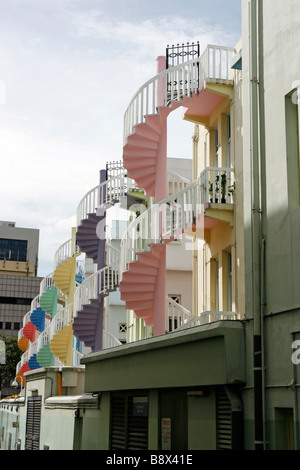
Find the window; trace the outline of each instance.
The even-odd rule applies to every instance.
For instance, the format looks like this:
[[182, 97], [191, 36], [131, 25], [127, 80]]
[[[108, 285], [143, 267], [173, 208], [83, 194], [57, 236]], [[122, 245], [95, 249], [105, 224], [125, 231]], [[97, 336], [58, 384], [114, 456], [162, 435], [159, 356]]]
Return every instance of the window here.
[[287, 169], [288, 199], [289, 203], [289, 207], [291, 210], [300, 205], [300, 189], [299, 184], [300, 180], [299, 161], [299, 106], [297, 100], [294, 99], [296, 91], [294, 90], [285, 97], [285, 115], [286, 137], [286, 147]]
[[23, 262], [27, 260], [27, 240], [22, 240], [6, 239], [0, 238], [0, 259], [2, 260], [19, 261]]

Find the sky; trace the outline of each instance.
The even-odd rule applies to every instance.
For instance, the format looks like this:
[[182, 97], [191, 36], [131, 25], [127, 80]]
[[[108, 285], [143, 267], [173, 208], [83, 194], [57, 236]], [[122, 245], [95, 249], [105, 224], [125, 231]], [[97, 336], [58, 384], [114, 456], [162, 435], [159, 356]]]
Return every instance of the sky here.
[[[122, 157], [123, 116], [134, 94], [147, 81], [156, 75], [156, 57], [164, 55], [167, 45], [199, 41], [202, 52], [210, 44], [234, 47], [241, 37], [241, 0], [76, 0], [0, 0], [0, 220], [15, 222], [17, 227], [36, 228], [40, 230], [39, 262], [38, 275], [43, 277], [52, 272], [55, 251], [71, 237], [71, 228], [75, 225], [77, 207], [82, 197], [99, 182], [99, 171], [109, 161], [120, 161]], [[168, 156], [175, 158], [192, 158], [192, 124], [183, 121], [180, 109], [169, 116]]]

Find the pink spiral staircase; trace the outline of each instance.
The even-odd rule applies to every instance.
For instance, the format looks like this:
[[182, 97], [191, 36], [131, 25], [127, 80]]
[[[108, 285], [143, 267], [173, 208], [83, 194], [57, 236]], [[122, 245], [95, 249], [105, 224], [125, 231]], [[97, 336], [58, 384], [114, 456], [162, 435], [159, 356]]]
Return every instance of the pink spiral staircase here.
[[[148, 82], [136, 93], [125, 114], [124, 125], [123, 163], [129, 177], [135, 180], [137, 186], [144, 189], [147, 195], [155, 198], [155, 203], [159, 203], [166, 198], [167, 188], [167, 118], [170, 113], [181, 106], [186, 108], [184, 114], [190, 121], [193, 116], [208, 116], [224, 98], [221, 94], [211, 92], [206, 87], [206, 82], [212, 74], [214, 80], [230, 82], [230, 75], [229, 58], [234, 49], [229, 48], [219, 48], [220, 54], [216, 60], [216, 46], [209, 46], [200, 59], [184, 63], [164, 71], [165, 57], [158, 58], [158, 75]], [[125, 301], [127, 308], [134, 311], [136, 317], [144, 319], [145, 325], [153, 327], [154, 335], [165, 334], [165, 308], [166, 244], [161, 242], [158, 235], [157, 243], [151, 243], [150, 251], [138, 253], [137, 258], [128, 264], [126, 271], [122, 273], [120, 284], [121, 299]], [[223, 52], [226, 60], [226, 71], [222, 70]], [[215, 67], [218, 59], [219, 68]], [[167, 89], [167, 83], [172, 87]]]

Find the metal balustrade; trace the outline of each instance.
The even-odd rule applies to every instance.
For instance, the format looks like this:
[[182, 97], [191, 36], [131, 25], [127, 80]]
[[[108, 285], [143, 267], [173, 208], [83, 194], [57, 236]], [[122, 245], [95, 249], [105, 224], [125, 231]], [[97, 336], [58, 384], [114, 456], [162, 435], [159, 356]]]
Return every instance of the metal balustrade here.
[[184, 96], [192, 97], [192, 93], [197, 93], [204, 83], [209, 79], [230, 81], [232, 76], [231, 65], [231, 59], [235, 51], [234, 48], [212, 45], [208, 45], [206, 49], [198, 59], [193, 59], [173, 67], [170, 67], [149, 80], [135, 93], [124, 115], [124, 144], [128, 135], [132, 134], [135, 126], [143, 122], [145, 115], [152, 114], [156, 114], [158, 107], [168, 106], [171, 100], [182, 101]]
[[118, 346], [122, 344], [121, 342], [110, 333], [106, 330], [103, 330], [103, 349], [106, 349]]
[[77, 254], [80, 254], [80, 250], [78, 246], [76, 244], [76, 237], [72, 237], [72, 238], [65, 242], [56, 252], [54, 258], [54, 269], [56, 269], [61, 263], [69, 258], [73, 257]]
[[49, 289], [54, 285], [53, 280], [53, 273], [51, 273], [44, 277], [40, 284], [40, 295], [41, 295]]
[[184, 329], [202, 325], [219, 321], [230, 320], [237, 320], [239, 319], [239, 315], [235, 312], [229, 311], [202, 311], [199, 316], [195, 316], [190, 318], [186, 323], [179, 327], [179, 329]]
[[170, 196], [182, 190], [191, 184], [191, 181], [175, 173], [170, 170], [168, 170], [167, 179], [167, 186], [168, 196]]
[[76, 316], [76, 313], [80, 310], [82, 306], [90, 303], [90, 300], [95, 299], [100, 295], [115, 290], [115, 289], [119, 282], [119, 260], [118, 258], [114, 261], [108, 265], [86, 278], [82, 284], [76, 289], [74, 296], [74, 316]]
[[166, 302], [166, 331], [170, 332], [177, 329], [185, 324], [190, 320], [191, 316], [191, 312], [187, 309], [182, 306], [169, 297], [167, 297]]
[[65, 307], [59, 310], [58, 312], [52, 320], [50, 324], [50, 339], [52, 339], [59, 331], [63, 330], [64, 327], [69, 325], [72, 321], [73, 315], [73, 304], [70, 304]]
[[130, 178], [127, 177], [126, 170], [120, 168], [119, 172], [112, 177], [90, 190], [82, 199], [79, 204], [77, 210], [77, 227], [79, 226], [82, 220], [87, 218], [88, 214], [95, 214], [99, 206], [106, 204], [112, 205], [122, 197], [127, 195], [131, 188], [135, 187], [134, 181]]
[[197, 180], [193, 181], [190, 185], [162, 201], [152, 206], [133, 221], [128, 227], [121, 241], [120, 248], [120, 272], [124, 272], [127, 268], [129, 262], [137, 260], [137, 253], [144, 251], [149, 251], [151, 243], [162, 243], [167, 240], [177, 239], [181, 238], [182, 234], [193, 224], [195, 224], [205, 204], [212, 202], [222, 204], [224, 191], [226, 196], [226, 203], [233, 203], [234, 183], [234, 170], [231, 168], [221, 168], [207, 167], [200, 175]]

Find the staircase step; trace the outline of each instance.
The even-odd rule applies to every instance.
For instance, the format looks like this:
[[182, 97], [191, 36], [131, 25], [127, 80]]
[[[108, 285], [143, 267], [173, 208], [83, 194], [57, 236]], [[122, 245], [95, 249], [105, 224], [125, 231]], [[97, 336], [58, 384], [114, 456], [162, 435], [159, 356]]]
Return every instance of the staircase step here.
[[150, 284], [130, 283], [129, 283], [125, 281], [121, 281], [120, 286], [122, 290], [122, 295], [129, 293], [140, 295], [141, 294], [147, 295], [152, 294], [155, 290], [155, 283]]
[[131, 301], [131, 300], [126, 302], [126, 308], [130, 310], [134, 310], [137, 308], [153, 309], [154, 307], [154, 301], [152, 300], [145, 300]]
[[124, 285], [124, 283], [128, 284], [132, 284], [136, 285], [137, 284], [142, 287], [142, 286], [149, 285], [154, 285], [156, 282], [156, 276], [150, 276], [150, 275], [133, 272], [129, 271], [125, 271], [122, 275], [122, 281], [120, 281], [120, 285]]
[[160, 138], [160, 132], [155, 131], [152, 127], [145, 122], [146, 123], [142, 123], [135, 126], [134, 129], [135, 134], [139, 135], [143, 137], [154, 141], [159, 142]]
[[150, 157], [152, 158], [137, 156], [139, 157], [134, 157], [130, 158], [126, 164], [127, 171], [128, 170], [132, 170], [140, 168], [144, 168], [146, 172], [148, 167], [150, 172], [152, 170], [151, 169], [156, 167], [156, 158]]
[[127, 144], [133, 146], [143, 149], [147, 148], [150, 149], [155, 149], [155, 151], [158, 147], [158, 143], [157, 142], [146, 139], [143, 137], [137, 136], [136, 134], [132, 134], [127, 137]]
[[143, 149], [137, 148], [127, 144], [124, 148], [123, 151], [123, 160], [125, 168], [127, 164], [129, 159], [128, 157], [152, 158], [157, 156], [157, 149]]
[[138, 308], [134, 310], [134, 315], [135, 313], [136, 318], [143, 319], [148, 317], [152, 317], [153, 315], [153, 309], [146, 309]]
[[156, 276], [157, 274], [157, 267], [152, 267], [145, 263], [144, 264], [140, 258], [137, 263], [137, 261], [133, 261], [128, 263], [128, 271], [142, 275], [142, 274], [152, 276]]
[[159, 116], [156, 114], [145, 115], [145, 123], [150, 127], [156, 132], [159, 134], [161, 134], [161, 122]]
[[150, 252], [140, 252], [138, 255], [138, 261], [140, 261], [144, 264], [148, 265], [152, 267], [158, 268], [159, 266], [159, 259], [153, 256], [154, 255]]

